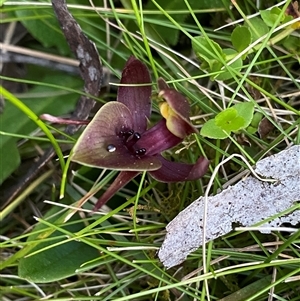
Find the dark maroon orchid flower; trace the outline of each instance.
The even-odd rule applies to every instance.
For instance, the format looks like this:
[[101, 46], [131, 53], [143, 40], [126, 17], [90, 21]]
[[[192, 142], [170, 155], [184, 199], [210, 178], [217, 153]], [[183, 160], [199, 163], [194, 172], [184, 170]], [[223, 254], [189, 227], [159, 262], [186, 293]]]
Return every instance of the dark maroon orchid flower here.
[[113, 183], [98, 200], [94, 210], [98, 209], [110, 199], [117, 191], [128, 183], [142, 171], [148, 171], [154, 179], [164, 182], [175, 182], [199, 179], [207, 170], [210, 161], [202, 157], [194, 164], [177, 163], [166, 160], [160, 153], [179, 144], [187, 135], [198, 132], [189, 121], [189, 105], [186, 99], [174, 89], [169, 88], [161, 78], [158, 83], [160, 91], [158, 95], [163, 101], [160, 106], [161, 112], [164, 118], [151, 128], [147, 130], [147, 125], [151, 110], [151, 79], [147, 67], [140, 61], [135, 58], [130, 57], [122, 73], [121, 84], [118, 90], [117, 101], [107, 103], [102, 106], [76, 143], [71, 160], [91, 167], [112, 169], [121, 171]]

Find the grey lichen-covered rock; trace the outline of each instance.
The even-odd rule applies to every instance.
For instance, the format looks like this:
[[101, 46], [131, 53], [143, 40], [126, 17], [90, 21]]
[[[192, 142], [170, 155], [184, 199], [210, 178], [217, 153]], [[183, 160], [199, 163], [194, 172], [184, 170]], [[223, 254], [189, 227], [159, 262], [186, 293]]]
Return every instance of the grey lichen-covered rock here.
[[[253, 176], [248, 177], [218, 194], [212, 197], [208, 197], [206, 242], [212, 240], [225, 234], [232, 230], [232, 223], [237, 223], [246, 226], [251, 226], [288, 209], [300, 200], [300, 146], [296, 145], [277, 154], [266, 158], [258, 162], [255, 169], [256, 173], [262, 177], [276, 179], [274, 183], [261, 181]], [[166, 237], [159, 251], [158, 256], [165, 267], [169, 268], [179, 264], [185, 260], [188, 254], [197, 249], [202, 244], [203, 226], [204, 198], [200, 198], [184, 210], [173, 220], [166, 227], [167, 233]], [[300, 222], [300, 209], [285, 215], [274, 219], [263, 225], [261, 232], [269, 232], [263, 226], [278, 226], [284, 223], [288, 223], [295, 225]]]

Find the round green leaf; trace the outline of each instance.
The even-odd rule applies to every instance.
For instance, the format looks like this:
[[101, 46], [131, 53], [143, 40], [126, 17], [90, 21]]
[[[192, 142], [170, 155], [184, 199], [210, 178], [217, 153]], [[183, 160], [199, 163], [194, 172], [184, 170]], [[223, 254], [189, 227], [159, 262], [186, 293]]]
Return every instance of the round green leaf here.
[[220, 113], [215, 117], [215, 124], [223, 130], [227, 132], [236, 131], [243, 127], [244, 123], [244, 119], [240, 116], [238, 116], [238, 113], [236, 109], [232, 107], [227, 109]]
[[252, 40], [252, 42], [256, 40], [262, 36], [268, 33], [269, 29], [267, 25], [265, 24], [263, 20], [257, 17], [254, 17], [247, 21], [252, 25], [250, 26], [249, 24], [245, 23], [245, 26], [247, 26], [251, 32]]
[[242, 117], [244, 121], [244, 123], [240, 129], [243, 128], [245, 128], [249, 126], [253, 118], [254, 108], [254, 104], [249, 102], [244, 102], [246, 103], [240, 103], [233, 106], [233, 108], [235, 108], [237, 112], [238, 116]]
[[247, 128], [247, 132], [251, 134], [255, 134], [257, 131], [257, 127], [250, 126], [248, 127]]
[[281, 11], [278, 7], [275, 7], [271, 10], [261, 10], [260, 13], [263, 20], [269, 27], [272, 27], [277, 20]]
[[201, 135], [212, 139], [224, 139], [228, 137], [229, 133], [228, 133], [224, 131], [219, 127], [215, 124], [215, 119], [212, 119], [210, 120], [204, 124], [200, 132]]
[[215, 139], [222, 139], [227, 138], [231, 131], [235, 132], [239, 130], [243, 129], [249, 126], [253, 118], [254, 106], [252, 103], [248, 102], [246, 103], [240, 103], [219, 113], [214, 119], [212, 119], [205, 123], [200, 132], [202, 136]]
[[[285, 14], [280, 15], [282, 11], [281, 9], [277, 7], [274, 7], [270, 10], [262, 10], [260, 11], [261, 17], [266, 24], [267, 26], [272, 27], [275, 23], [280, 24], [285, 23], [292, 20], [293, 18], [292, 16]], [[279, 23], [278, 21], [279, 18]]]
[[261, 112], [256, 112], [253, 116], [251, 122], [251, 126], [256, 128], [260, 125], [259, 124], [264, 116]]
[[239, 26], [234, 29], [231, 35], [231, 40], [234, 47], [238, 52], [241, 52], [249, 46], [251, 42], [252, 36], [251, 37], [251, 32], [248, 27], [244, 26]]

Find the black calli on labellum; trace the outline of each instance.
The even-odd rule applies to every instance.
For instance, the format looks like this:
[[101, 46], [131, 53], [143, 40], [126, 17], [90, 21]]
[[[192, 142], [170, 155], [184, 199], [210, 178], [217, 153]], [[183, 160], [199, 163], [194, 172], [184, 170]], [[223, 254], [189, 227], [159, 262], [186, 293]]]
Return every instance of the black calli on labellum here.
[[164, 182], [177, 182], [198, 179], [204, 175], [208, 168], [209, 162], [205, 157], [200, 157], [195, 164], [187, 164], [168, 161], [160, 153], [175, 146], [182, 142], [184, 138], [192, 133], [197, 133], [196, 129], [189, 121], [190, 106], [186, 99], [177, 91], [168, 87], [162, 78], [158, 80], [159, 96], [163, 101], [160, 106], [161, 113], [164, 118], [148, 130], [147, 125], [151, 111], [151, 78], [147, 68], [141, 61], [131, 56], [126, 64], [122, 74], [120, 87], [118, 88], [117, 101], [109, 102], [103, 105], [81, 135], [73, 149], [72, 161], [88, 166], [116, 170], [120, 170], [119, 174], [112, 184], [99, 199], [94, 209], [98, 209], [103, 205], [121, 188], [143, 171], [147, 171], [156, 180]]

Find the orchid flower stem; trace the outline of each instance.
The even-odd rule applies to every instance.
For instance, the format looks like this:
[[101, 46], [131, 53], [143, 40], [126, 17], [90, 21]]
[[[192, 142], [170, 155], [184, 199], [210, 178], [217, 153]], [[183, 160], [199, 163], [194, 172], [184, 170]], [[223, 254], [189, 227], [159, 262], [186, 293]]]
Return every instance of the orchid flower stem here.
[[20, 100], [8, 91], [2, 86], [0, 86], [0, 92], [3, 96], [5, 98], [18, 108], [25, 114], [34, 122], [35, 122], [37, 126], [41, 128], [41, 129], [49, 139], [52, 144], [55, 151], [59, 159], [60, 165], [61, 165], [61, 169], [64, 170], [65, 164], [65, 163], [61, 149], [55, 138], [47, 127], [45, 123], [39, 119], [39, 117], [28, 107]]
[[155, 78], [158, 78], [157, 70], [156, 70], [154, 61], [153, 60], [152, 55], [147, 36], [145, 29], [143, 14], [142, 5], [142, 3], [143, 2], [139, 1], [139, 6], [138, 8], [137, 4], [135, 0], [132, 0], [131, 3], [132, 3], [132, 7], [134, 11], [136, 18], [138, 27], [139, 27], [143, 40], [147, 54], [150, 59], [151, 66], [154, 73]]
[[[146, 171], [145, 170], [142, 174], [142, 175], [139, 187], [136, 195], [134, 208], [133, 215], [133, 225], [135, 230], [137, 230], [137, 219], [136, 214], [138, 202], [141, 195], [142, 187], [145, 179], [146, 173]], [[135, 231], [135, 235], [137, 240], [138, 240], [138, 231]]]

